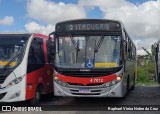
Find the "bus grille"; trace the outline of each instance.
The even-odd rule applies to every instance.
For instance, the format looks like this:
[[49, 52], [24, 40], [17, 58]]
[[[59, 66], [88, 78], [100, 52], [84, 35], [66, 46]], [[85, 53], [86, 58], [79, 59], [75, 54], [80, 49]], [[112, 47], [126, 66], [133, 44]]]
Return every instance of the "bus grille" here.
[[[88, 84], [84, 86], [100, 86], [104, 84], [105, 83], [98, 83], [96, 84]], [[85, 85], [73, 83], [68, 83], [69, 85], [74, 86], [83, 86]]]
[[71, 93], [74, 95], [100, 95], [100, 93]]
[[5, 80], [7, 77], [8, 76], [4, 75], [0, 74], [0, 84], [2, 84]]

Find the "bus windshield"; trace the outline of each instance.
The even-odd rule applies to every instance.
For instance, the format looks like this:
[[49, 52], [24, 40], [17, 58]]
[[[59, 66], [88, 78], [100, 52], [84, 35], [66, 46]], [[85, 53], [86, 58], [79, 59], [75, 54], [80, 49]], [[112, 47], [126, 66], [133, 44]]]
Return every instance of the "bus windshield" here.
[[69, 36], [61, 37], [57, 37], [56, 40], [56, 49], [55, 62], [55, 66], [63, 68], [111, 68], [120, 66], [121, 60], [120, 52], [120, 48], [121, 36], [106, 36], [102, 35], [96, 36], [87, 36], [89, 35], [83, 36], [75, 36], [67, 35]]
[[[26, 44], [27, 40], [27, 38], [25, 37], [13, 36], [9, 35], [9, 36], [4, 35], [6, 36], [1, 36], [0, 34], [0, 69], [3, 69], [8, 62], [12, 61], [13, 57], [15, 60], [8, 65], [7, 68], [12, 68], [16, 66], [20, 61], [23, 55], [24, 48]], [[20, 56], [17, 56], [18, 55]]]

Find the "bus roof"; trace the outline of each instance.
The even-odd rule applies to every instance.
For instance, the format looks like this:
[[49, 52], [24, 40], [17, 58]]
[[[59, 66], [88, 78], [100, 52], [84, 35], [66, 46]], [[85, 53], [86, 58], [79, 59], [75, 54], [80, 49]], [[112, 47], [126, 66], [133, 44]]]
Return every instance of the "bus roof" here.
[[117, 22], [122, 24], [122, 21], [117, 20], [103, 19], [76, 19], [72, 20], [68, 20], [59, 22], [55, 25], [60, 24], [72, 22], [76, 22], [85, 21], [89, 21], [87, 22], [92, 21], [104, 21], [113, 22]]
[[23, 35], [27, 36], [28, 35], [29, 36], [34, 35], [32, 36], [37, 37], [48, 38], [48, 36], [42, 34], [36, 33], [26, 33], [16, 32], [10, 33], [12, 32], [8, 33], [0, 33], [0, 35], [6, 36], [10, 35], [14, 36], [13, 35], [17, 36], [15, 35], [25, 36]]

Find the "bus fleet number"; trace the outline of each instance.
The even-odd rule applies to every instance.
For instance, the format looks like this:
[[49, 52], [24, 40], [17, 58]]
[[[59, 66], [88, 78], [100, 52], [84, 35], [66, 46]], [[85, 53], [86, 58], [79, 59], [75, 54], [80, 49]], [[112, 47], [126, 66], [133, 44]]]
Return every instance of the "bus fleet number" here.
[[101, 78], [98, 78], [94, 79], [90, 79], [90, 82], [95, 83], [102, 83], [103, 81], [103, 79]]

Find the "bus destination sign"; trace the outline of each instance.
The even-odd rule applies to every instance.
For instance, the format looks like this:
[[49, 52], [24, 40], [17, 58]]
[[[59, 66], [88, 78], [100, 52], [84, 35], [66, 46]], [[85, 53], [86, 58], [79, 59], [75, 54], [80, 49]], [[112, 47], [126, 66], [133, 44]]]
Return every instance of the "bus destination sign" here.
[[90, 30], [96, 31], [100, 30], [107, 31], [108, 30], [109, 31], [114, 28], [115, 29], [119, 28], [120, 26], [117, 22], [116, 24], [114, 23], [89, 23], [85, 24], [66, 24], [65, 29], [67, 31], [92, 31]]
[[94, 32], [92, 31], [99, 32], [120, 32], [121, 30], [121, 23], [117, 21], [112, 21], [114, 22], [110, 21], [71, 21], [69, 22], [63, 22], [56, 24], [55, 32], [59, 33], [58, 32], [62, 33], [69, 32], [69, 33], [72, 32], [85, 32], [90, 31]]
[[90, 30], [109, 30], [109, 24], [104, 24], [106, 23], [102, 24], [98, 24], [94, 23], [96, 24], [66, 24], [66, 31], [77, 31]]

